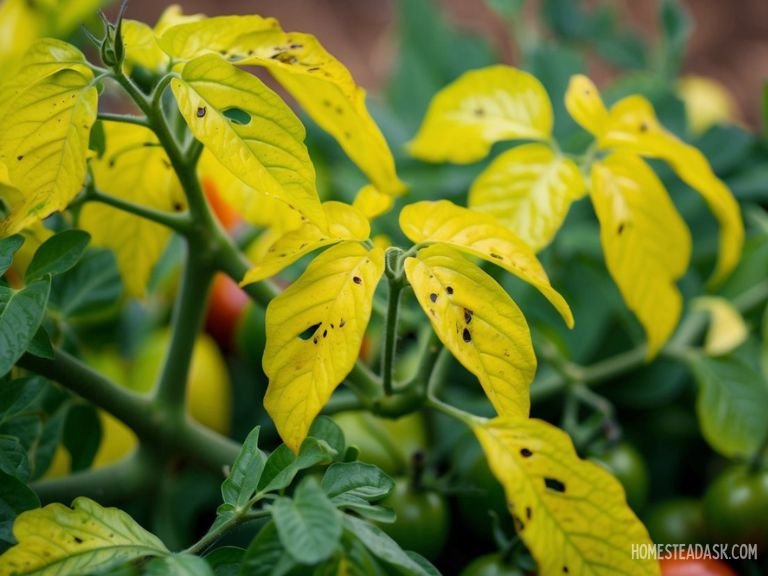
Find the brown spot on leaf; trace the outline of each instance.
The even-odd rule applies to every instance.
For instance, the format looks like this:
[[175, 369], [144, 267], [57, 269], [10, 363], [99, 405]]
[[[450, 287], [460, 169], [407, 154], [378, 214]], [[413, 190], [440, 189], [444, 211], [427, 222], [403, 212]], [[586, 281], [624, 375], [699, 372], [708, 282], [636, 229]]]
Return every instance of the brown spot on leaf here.
[[197, 112], [196, 113], [198, 118], [201, 118], [205, 116], [206, 114], [206, 107], [202, 106], [201, 106], [197, 108]]
[[354, 276], [353, 278], [353, 282], [358, 285], [362, 284], [362, 278], [361, 278], [358, 276]]
[[465, 327], [462, 332], [462, 336], [463, 340], [467, 343], [471, 342], [472, 338], [471, 334], [468, 328]]
[[521, 456], [525, 457], [523, 458], [528, 458], [532, 456], [534, 454], [533, 453], [530, 449], [526, 448], [522, 448], [520, 451]]
[[447, 294], [452, 295], [454, 293], [454, 289], [450, 286], [447, 286], [446, 289]]

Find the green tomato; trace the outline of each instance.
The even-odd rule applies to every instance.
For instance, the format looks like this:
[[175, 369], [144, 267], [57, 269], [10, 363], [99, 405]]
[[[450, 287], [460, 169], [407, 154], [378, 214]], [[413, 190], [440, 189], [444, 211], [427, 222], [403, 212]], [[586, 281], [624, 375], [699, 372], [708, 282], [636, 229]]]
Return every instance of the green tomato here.
[[450, 524], [449, 510], [444, 497], [436, 492], [418, 490], [412, 487], [407, 478], [398, 478], [392, 491], [380, 504], [394, 510], [396, 517], [395, 523], [380, 523], [380, 528], [396, 541], [405, 550], [414, 551], [431, 560], [437, 559], [447, 540]]
[[707, 526], [715, 541], [731, 544], [756, 544], [760, 552], [768, 550], [768, 470], [751, 472], [744, 466], [737, 466], [727, 470], [710, 485], [704, 497], [704, 513]]
[[524, 573], [517, 567], [505, 563], [501, 555], [496, 553], [478, 557], [461, 571], [460, 576], [523, 576]]
[[593, 460], [602, 465], [616, 477], [624, 487], [628, 504], [635, 510], [641, 510], [647, 499], [649, 484], [649, 477], [646, 464], [641, 454], [630, 444], [623, 442], [610, 449]]
[[645, 524], [654, 542], [660, 544], [694, 544], [706, 540], [706, 529], [702, 505], [698, 500], [690, 499], [675, 499], [658, 504], [652, 507], [648, 512], [645, 519]]
[[413, 413], [395, 420], [380, 418], [366, 412], [343, 412], [332, 417], [344, 433], [347, 445], [357, 447], [359, 451], [359, 460], [375, 465], [390, 475], [402, 474], [407, 470], [414, 453], [424, 451], [427, 445], [427, 434], [426, 427], [422, 414]]

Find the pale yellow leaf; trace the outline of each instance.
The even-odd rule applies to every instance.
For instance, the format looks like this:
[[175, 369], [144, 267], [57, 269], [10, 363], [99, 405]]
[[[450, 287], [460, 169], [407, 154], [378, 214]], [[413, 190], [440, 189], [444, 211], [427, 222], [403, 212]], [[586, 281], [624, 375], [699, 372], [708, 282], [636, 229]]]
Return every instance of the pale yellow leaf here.
[[538, 573], [544, 576], [619, 574], [629, 576], [654, 576], [660, 574], [657, 561], [646, 557], [633, 558], [633, 547], [652, 546], [648, 532], [628, 506], [620, 482], [598, 464], [579, 459], [567, 434], [543, 420], [517, 418], [498, 418], [473, 426], [493, 473], [503, 486], [519, 534], [538, 564]]
[[449, 245], [460, 251], [476, 256], [501, 267], [537, 288], [553, 305], [560, 313], [569, 327], [573, 326], [573, 318], [570, 308], [563, 298], [551, 285], [545, 271], [531, 248], [517, 236], [488, 214], [482, 214], [456, 205], [446, 200], [439, 201], [425, 201], [407, 205], [400, 213], [400, 226], [405, 235], [415, 243], [440, 243]]
[[704, 76], [688, 74], [682, 77], [677, 81], [676, 92], [686, 106], [686, 116], [690, 131], [695, 134], [702, 134], [714, 125], [735, 123], [738, 116], [738, 107], [733, 96], [726, 86], [713, 78]]
[[158, 36], [162, 35], [165, 31], [171, 27], [183, 24], [199, 21], [205, 19], [205, 15], [200, 13], [192, 14], [184, 14], [180, 5], [176, 4], [172, 4], [163, 11], [158, 19], [154, 28], [154, 32]]
[[152, 72], [158, 73], [166, 70], [170, 62], [170, 58], [158, 45], [155, 31], [145, 23], [125, 18], [122, 23], [122, 31], [125, 50], [125, 64], [126, 70], [130, 71], [134, 65], [138, 65]]
[[435, 245], [420, 251], [417, 256], [407, 258], [404, 264], [405, 273], [421, 306], [441, 341], [466, 368], [476, 376], [493, 406], [501, 416], [527, 417], [530, 405], [529, 387], [536, 371], [536, 360], [527, 323], [520, 309], [498, 283], [459, 253], [445, 246]]
[[598, 138], [602, 135], [608, 122], [608, 113], [597, 88], [589, 78], [583, 75], [575, 75], [571, 77], [565, 97], [566, 108], [573, 119], [584, 128]]
[[699, 297], [693, 303], [694, 309], [708, 312], [710, 317], [710, 324], [705, 338], [704, 351], [711, 356], [727, 354], [745, 342], [749, 334], [749, 330], [742, 316], [727, 299], [720, 297]]
[[647, 358], [653, 357], [668, 339], [678, 322], [682, 305], [682, 297], [675, 283], [687, 269], [691, 253], [691, 240], [689, 231], [657, 176], [643, 160], [630, 154], [616, 153], [593, 165], [591, 198], [600, 223], [601, 241], [608, 269], [630, 310], [634, 312], [645, 330], [648, 343]]
[[219, 162], [249, 186], [265, 195], [273, 197], [299, 213], [304, 218], [321, 226], [326, 225], [315, 186], [315, 171], [304, 142], [305, 128], [286, 104], [259, 79], [223, 61], [218, 56], [208, 55], [195, 59], [184, 66], [181, 78], [172, 79], [171, 86], [182, 113], [193, 135], [205, 145]]
[[351, 371], [357, 359], [370, 316], [374, 291], [384, 269], [384, 255], [380, 249], [367, 250], [359, 243], [345, 242], [328, 249], [312, 261], [300, 278], [269, 303], [266, 315], [267, 340], [262, 364], [270, 382], [263, 402], [283, 441], [296, 453], [312, 422], [328, 400], [334, 390]]
[[374, 186], [370, 184], [361, 188], [358, 192], [353, 202], [353, 206], [371, 220], [389, 211], [393, 205], [393, 197], [381, 192]]
[[[104, 122], [106, 149], [102, 157], [92, 159], [91, 164], [96, 186], [99, 191], [114, 197], [151, 208], [170, 212], [184, 210], [186, 203], [180, 184], [163, 149], [152, 131], [142, 126], [115, 122]], [[170, 237], [170, 229], [149, 220], [98, 202], [90, 202], [84, 205], [80, 213], [79, 226], [91, 234], [93, 245], [109, 248], [115, 253], [118, 267], [128, 295], [139, 297], [144, 296], [152, 269], [161, 255]]]
[[77, 49], [63, 42], [48, 39], [36, 42], [24, 58], [19, 74], [0, 86], [0, 101], [4, 102], [0, 114], [0, 162], [7, 166], [9, 183], [21, 194], [11, 199], [11, 211], [0, 222], [0, 236], [13, 234], [57, 211], [64, 209], [81, 189], [85, 178], [89, 135], [97, 113], [97, 90], [92, 84], [93, 75], [84, 63], [84, 57]]
[[357, 210], [353, 207], [337, 201], [328, 201], [323, 204], [324, 213], [329, 224], [327, 229], [322, 229], [313, 223], [309, 222], [276, 238], [272, 234], [268, 233], [257, 241], [256, 253], [263, 255], [246, 274], [240, 284], [245, 285], [273, 276], [306, 254], [321, 247], [336, 243], [342, 240], [363, 241], [370, 237], [370, 226], [368, 220]]
[[0, 557], [0, 576], [49, 576], [61, 574], [78, 574], [95, 572], [137, 558], [166, 555], [170, 552], [157, 537], [145, 530], [125, 512], [116, 508], [105, 508], [84, 496], [74, 500], [71, 508], [58, 503], [22, 513], [14, 522], [13, 533], [18, 543]]
[[543, 85], [531, 74], [508, 66], [498, 65], [464, 73], [460, 78], [438, 92], [433, 99], [417, 135], [408, 145], [410, 153], [421, 160], [436, 162], [470, 163], [484, 158], [494, 143], [504, 140], [517, 139], [550, 140], [553, 118], [551, 103]]
[[548, 146], [536, 143], [519, 146], [501, 154], [475, 180], [470, 190], [468, 202], [470, 208], [475, 211], [492, 215], [501, 223], [509, 228], [537, 252], [550, 243], [566, 218], [571, 203], [583, 195], [585, 190], [583, 178], [576, 164], [571, 160], [557, 154]]

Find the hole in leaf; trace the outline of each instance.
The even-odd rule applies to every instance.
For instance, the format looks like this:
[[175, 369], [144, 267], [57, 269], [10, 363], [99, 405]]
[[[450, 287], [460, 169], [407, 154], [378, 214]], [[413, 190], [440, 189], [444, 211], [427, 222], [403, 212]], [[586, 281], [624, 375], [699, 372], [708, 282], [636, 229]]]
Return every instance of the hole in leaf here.
[[550, 490], [561, 493], [565, 493], [566, 489], [566, 485], [562, 482], [554, 478], [545, 478], [544, 481], [546, 487]]
[[232, 122], [239, 125], [246, 125], [250, 123], [251, 119], [251, 115], [239, 108], [233, 107], [234, 108], [229, 108], [223, 111], [223, 115]]
[[300, 339], [306, 341], [310, 339], [315, 333], [320, 326], [321, 322], [310, 326], [302, 332], [299, 336]]

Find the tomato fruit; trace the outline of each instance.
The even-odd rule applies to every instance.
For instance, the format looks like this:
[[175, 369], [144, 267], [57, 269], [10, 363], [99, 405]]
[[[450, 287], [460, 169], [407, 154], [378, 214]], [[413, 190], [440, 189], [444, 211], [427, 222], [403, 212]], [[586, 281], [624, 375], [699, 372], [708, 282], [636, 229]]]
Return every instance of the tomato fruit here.
[[505, 563], [500, 553], [495, 553], [478, 557], [463, 569], [459, 576], [523, 576], [524, 573], [517, 567]]
[[380, 504], [394, 510], [397, 516], [394, 523], [381, 523], [380, 528], [388, 534], [405, 550], [412, 550], [431, 560], [438, 557], [447, 540], [450, 525], [449, 510], [444, 497], [436, 492], [420, 490], [413, 487], [407, 478], [398, 478], [392, 491]]
[[737, 576], [735, 571], [722, 561], [714, 559], [663, 559], [659, 561], [662, 576]]
[[624, 487], [628, 504], [635, 510], [639, 510], [645, 503], [647, 498], [649, 485], [649, 477], [646, 464], [641, 454], [631, 445], [624, 441], [600, 455], [592, 459], [602, 465], [616, 477]]
[[702, 506], [698, 500], [692, 499], [674, 499], [653, 506], [648, 512], [645, 519], [645, 524], [654, 542], [660, 544], [693, 544], [704, 541], [706, 537], [706, 530]]
[[242, 221], [242, 220], [235, 208], [224, 199], [220, 193], [216, 184], [212, 179], [207, 177], [202, 180], [203, 188], [205, 195], [214, 214], [224, 229], [230, 231], [236, 228]]
[[347, 445], [357, 447], [359, 451], [359, 459], [364, 462], [376, 465], [389, 475], [403, 474], [408, 467], [413, 454], [424, 450], [427, 444], [427, 434], [426, 427], [422, 414], [413, 413], [394, 420], [377, 417], [369, 413], [352, 411], [334, 415], [333, 419], [344, 433]]
[[756, 544], [761, 552], [768, 550], [768, 470], [751, 472], [744, 466], [737, 466], [727, 470], [710, 485], [704, 497], [704, 516], [710, 533], [715, 541], [731, 544], [747, 543]]
[[205, 321], [205, 329], [226, 351], [234, 347], [238, 323], [249, 301], [247, 294], [240, 288], [236, 282], [226, 275], [220, 273], [215, 276], [211, 289]]

